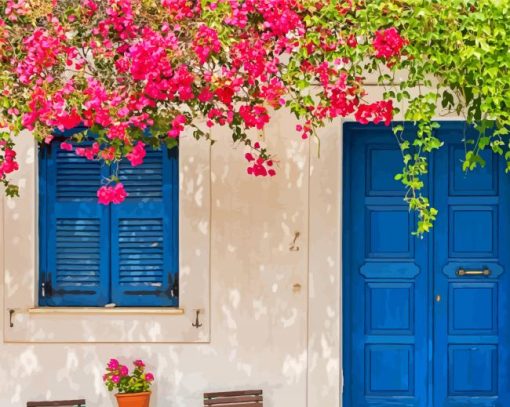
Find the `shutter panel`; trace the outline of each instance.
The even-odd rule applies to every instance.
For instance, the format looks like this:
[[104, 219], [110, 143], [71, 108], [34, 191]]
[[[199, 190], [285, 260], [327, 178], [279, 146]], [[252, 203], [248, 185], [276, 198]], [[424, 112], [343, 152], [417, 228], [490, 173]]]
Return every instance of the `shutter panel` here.
[[129, 194], [124, 203], [111, 206], [112, 222], [112, 301], [118, 306], [177, 306], [178, 302], [175, 284], [178, 277], [178, 166], [177, 147], [170, 151], [165, 148], [161, 150], [148, 150], [143, 165], [134, 167], [126, 160], [119, 163], [118, 176]]
[[103, 176], [108, 176], [108, 168], [103, 168], [99, 162], [91, 161], [59, 148], [60, 140], [41, 148], [40, 183], [41, 262], [40, 287], [40, 305], [51, 306], [103, 306], [109, 302], [109, 227], [108, 208], [98, 204], [96, 194]]

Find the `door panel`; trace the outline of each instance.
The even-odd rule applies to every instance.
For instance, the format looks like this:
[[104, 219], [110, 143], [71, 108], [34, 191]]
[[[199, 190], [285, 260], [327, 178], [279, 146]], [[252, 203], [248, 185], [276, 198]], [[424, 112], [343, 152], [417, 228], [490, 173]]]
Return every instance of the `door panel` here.
[[[424, 191], [439, 212], [433, 231], [422, 239], [412, 237], [416, 219], [403, 202], [403, 188], [393, 177], [400, 169], [401, 155], [390, 128], [379, 126], [346, 125], [344, 132], [346, 141], [344, 152], [345, 173], [344, 232], [344, 370], [345, 374], [344, 407], [380, 406], [457, 407], [510, 407], [510, 328], [508, 310], [510, 250], [510, 176], [505, 175], [503, 159], [484, 151], [485, 167], [466, 174], [462, 171], [464, 123], [442, 123], [440, 131], [446, 145], [432, 157], [429, 177], [433, 187]], [[411, 125], [406, 124], [408, 133], [414, 131]]]
[[[423, 297], [427, 291], [427, 240], [418, 241], [412, 235], [415, 221], [414, 216], [403, 201], [403, 190], [394, 177], [400, 166], [401, 155], [390, 128], [355, 127], [356, 134], [347, 153], [353, 165], [350, 178], [352, 219], [349, 243], [351, 258], [349, 268], [351, 307], [349, 328], [351, 345], [350, 365], [350, 381], [351, 390], [349, 406], [425, 406], [427, 402], [427, 304]], [[380, 162], [388, 163], [381, 167]]]
[[435, 185], [435, 205], [443, 215], [438, 217], [434, 230], [434, 266], [435, 292], [444, 299], [435, 303], [434, 316], [435, 333], [434, 342], [435, 394], [436, 406], [452, 407], [461, 406], [510, 406], [508, 359], [509, 327], [507, 320], [509, 276], [508, 268], [509, 260], [509, 178], [504, 173], [503, 160], [488, 152], [484, 152], [486, 166], [467, 174], [463, 174], [460, 161], [464, 153], [463, 129], [446, 131], [448, 142], [434, 157]]

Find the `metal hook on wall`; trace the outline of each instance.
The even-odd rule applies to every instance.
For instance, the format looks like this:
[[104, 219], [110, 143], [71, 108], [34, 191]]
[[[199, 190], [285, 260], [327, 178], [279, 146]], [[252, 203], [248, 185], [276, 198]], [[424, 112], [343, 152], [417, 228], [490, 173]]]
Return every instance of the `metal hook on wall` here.
[[300, 248], [296, 243], [298, 239], [300, 236], [300, 232], [298, 232], [296, 231], [294, 235], [293, 241], [290, 243], [289, 247], [289, 251], [299, 251], [300, 249]]
[[198, 328], [202, 327], [202, 325], [199, 320], [200, 311], [198, 308], [196, 311], [196, 318], [195, 323], [192, 323], [192, 326], [198, 329]]
[[9, 309], [9, 326], [10, 328], [14, 327], [13, 318], [15, 311], [14, 309]]

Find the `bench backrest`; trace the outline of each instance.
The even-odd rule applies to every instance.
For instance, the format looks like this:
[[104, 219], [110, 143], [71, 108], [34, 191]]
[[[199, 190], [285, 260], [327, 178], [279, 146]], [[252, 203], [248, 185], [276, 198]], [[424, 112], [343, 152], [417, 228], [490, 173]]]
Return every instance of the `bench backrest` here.
[[27, 407], [76, 407], [74, 406], [81, 407], [85, 407], [86, 403], [85, 399], [79, 399], [75, 400], [71, 400], [51, 401], [31, 401], [27, 402]]
[[205, 393], [204, 396], [204, 406], [208, 407], [212, 406], [217, 407], [263, 407], [263, 390], [246, 390], [244, 391], [233, 391], [227, 392]]

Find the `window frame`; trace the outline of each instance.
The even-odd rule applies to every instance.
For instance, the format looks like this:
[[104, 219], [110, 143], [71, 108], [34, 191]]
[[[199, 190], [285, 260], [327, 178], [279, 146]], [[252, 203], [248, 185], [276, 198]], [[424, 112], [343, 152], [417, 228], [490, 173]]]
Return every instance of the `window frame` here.
[[[145, 290], [132, 286], [130, 291], [139, 290], [143, 295], [126, 296], [120, 288], [112, 285], [116, 278], [114, 266], [119, 260], [116, 256], [114, 236], [119, 231], [115, 229], [115, 219], [128, 218], [129, 208], [133, 209], [132, 205], [146, 205], [143, 200], [130, 201], [129, 197], [124, 203], [114, 207], [101, 205], [95, 200], [87, 199], [85, 203], [92, 205], [99, 205], [99, 223], [106, 227], [101, 229], [101, 235], [106, 232], [107, 236], [99, 236], [100, 255], [107, 257], [99, 261], [107, 263], [106, 270], [99, 268], [99, 284], [95, 296], [99, 299], [104, 298], [101, 304], [94, 304], [90, 298], [70, 293], [67, 299], [65, 294], [55, 298], [51, 292], [52, 284], [50, 256], [58, 253], [51, 253], [49, 241], [52, 220], [51, 203], [56, 201], [57, 191], [53, 191], [50, 183], [48, 166], [54, 165], [56, 172], [57, 157], [59, 145], [73, 134], [87, 129], [83, 127], [56, 134], [51, 143], [39, 146], [38, 154], [39, 184], [39, 236], [47, 238], [39, 238], [39, 281], [39, 306], [44, 307], [96, 307], [101, 308], [108, 304], [118, 307], [136, 307], [142, 304], [146, 307], [179, 307], [179, 198], [178, 181], [179, 157], [178, 146], [170, 151], [164, 146], [159, 150], [153, 150], [162, 154], [161, 171], [168, 171], [167, 178], [162, 177], [161, 191], [162, 197], [153, 204], [163, 208], [162, 227], [169, 229], [162, 231], [164, 238], [168, 232], [172, 237], [164, 250], [167, 261], [164, 265], [169, 270], [161, 276], [168, 279], [167, 291], [170, 290], [171, 296], [161, 298], [153, 296], [151, 287]], [[100, 169], [101, 176], [111, 175], [114, 170], [109, 166]], [[88, 140], [94, 140], [94, 135], [88, 135]], [[75, 219], [81, 219], [83, 214], [77, 214]], [[152, 204], [153, 200], [148, 200], [147, 204]], [[79, 199], [71, 202], [80, 203]], [[147, 214], [142, 212], [142, 219]]]

